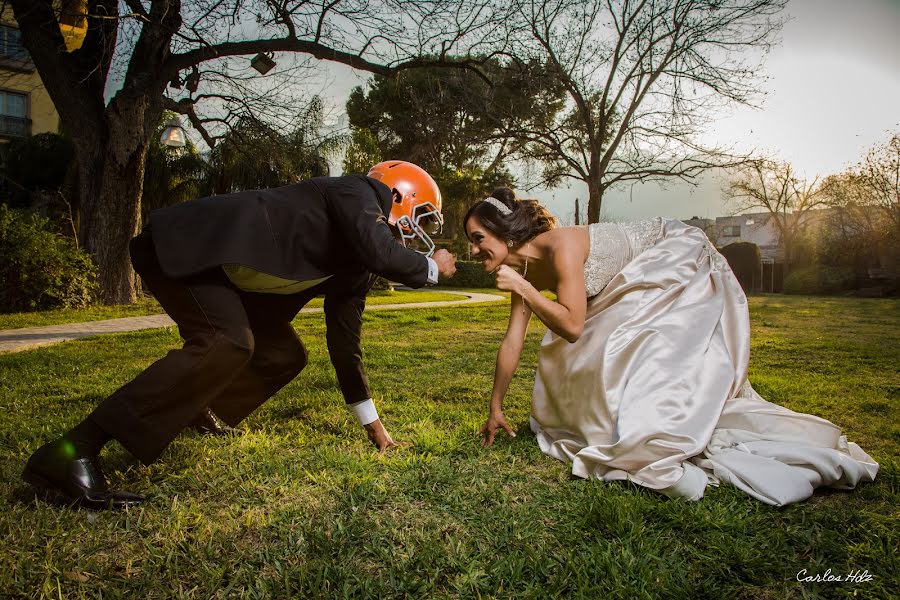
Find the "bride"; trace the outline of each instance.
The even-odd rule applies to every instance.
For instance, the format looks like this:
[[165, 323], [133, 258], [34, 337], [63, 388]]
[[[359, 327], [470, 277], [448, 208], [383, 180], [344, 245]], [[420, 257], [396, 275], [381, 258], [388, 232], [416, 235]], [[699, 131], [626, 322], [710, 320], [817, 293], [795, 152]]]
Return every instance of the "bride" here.
[[[699, 228], [660, 218], [627, 224], [605, 223], [556, 229], [554, 218], [536, 200], [517, 201], [512, 191], [503, 187], [468, 210], [463, 223], [475, 258], [497, 276], [497, 288], [512, 292], [509, 324], [498, 352], [488, 419], [481, 429], [483, 447], [491, 445], [499, 428], [514, 435], [502, 412], [502, 402], [521, 355], [528, 323], [533, 312], [548, 328], [540, 348], [530, 423], [543, 453], [571, 464], [574, 476], [607, 480], [628, 480], [672, 497], [700, 500], [707, 485], [727, 482], [764, 502], [778, 506], [807, 499], [819, 485], [849, 489], [875, 478], [879, 465], [829, 421], [783, 408], [761, 399], [747, 380], [750, 326], [747, 299], [727, 263]], [[553, 290], [556, 302], [543, 295], [541, 290]]]

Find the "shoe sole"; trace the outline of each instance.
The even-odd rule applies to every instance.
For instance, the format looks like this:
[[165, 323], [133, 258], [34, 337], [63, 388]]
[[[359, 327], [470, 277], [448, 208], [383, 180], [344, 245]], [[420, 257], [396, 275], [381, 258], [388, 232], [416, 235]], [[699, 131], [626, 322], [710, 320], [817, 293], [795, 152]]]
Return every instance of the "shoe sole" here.
[[118, 506], [112, 503], [101, 504], [83, 497], [73, 499], [53, 484], [32, 469], [26, 466], [22, 473], [22, 479], [26, 482], [40, 490], [50, 492], [60, 498], [65, 499], [64, 505], [70, 507], [75, 506], [95, 511], [104, 510], [120, 510], [141, 504], [141, 502], [128, 503]]
[[35, 471], [26, 466], [21, 476], [24, 481], [41, 491], [51, 493], [57, 497], [65, 499], [67, 506], [80, 506], [82, 502], [78, 499], [73, 500], [69, 497], [56, 486], [43, 477]]
[[59, 489], [54, 485], [44, 478], [30, 468], [26, 466], [22, 473], [22, 479], [26, 482], [36, 487], [47, 490], [55, 491], [59, 492]]

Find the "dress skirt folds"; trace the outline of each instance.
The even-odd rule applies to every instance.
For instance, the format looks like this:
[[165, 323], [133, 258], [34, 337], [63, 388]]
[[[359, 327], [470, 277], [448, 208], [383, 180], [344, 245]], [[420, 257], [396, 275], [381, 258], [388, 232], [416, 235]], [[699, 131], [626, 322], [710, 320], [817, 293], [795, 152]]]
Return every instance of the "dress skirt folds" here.
[[589, 302], [584, 330], [579, 340], [571, 344], [548, 330], [541, 345], [532, 405], [531, 426], [544, 453], [571, 464], [574, 476], [607, 480], [628, 480], [670, 496], [700, 500], [707, 485], [726, 481], [767, 504], [782, 505], [807, 499], [819, 485], [847, 489], [874, 479], [879, 465], [856, 444], [847, 442], [837, 426], [821, 418], [792, 411], [763, 400], [747, 381], [750, 330], [747, 299], [728, 265], [701, 230], [674, 220], [663, 220], [656, 238], [635, 254]]

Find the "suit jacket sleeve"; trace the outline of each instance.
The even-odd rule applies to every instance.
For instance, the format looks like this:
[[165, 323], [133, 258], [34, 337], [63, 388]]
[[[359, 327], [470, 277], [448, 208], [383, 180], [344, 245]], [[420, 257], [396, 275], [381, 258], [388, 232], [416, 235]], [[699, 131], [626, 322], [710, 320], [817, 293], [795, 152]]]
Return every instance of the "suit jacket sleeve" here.
[[343, 273], [333, 276], [325, 292], [324, 309], [326, 324], [326, 343], [345, 402], [349, 404], [372, 398], [362, 359], [361, 338], [362, 319], [366, 294], [374, 281], [374, 277], [368, 272], [360, 271], [353, 273]]
[[427, 283], [428, 261], [423, 255], [407, 248], [396, 241], [379, 204], [376, 191], [366, 180], [356, 177], [344, 177], [336, 179], [329, 189], [329, 209], [332, 213], [332, 218], [366, 269], [390, 280], [415, 288], [421, 287]]

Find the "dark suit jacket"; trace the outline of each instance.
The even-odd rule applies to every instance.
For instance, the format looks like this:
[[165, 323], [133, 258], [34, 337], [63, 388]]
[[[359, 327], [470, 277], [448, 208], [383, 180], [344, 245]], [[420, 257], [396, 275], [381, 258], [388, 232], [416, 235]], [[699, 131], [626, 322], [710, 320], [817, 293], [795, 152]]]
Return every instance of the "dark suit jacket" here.
[[397, 243], [386, 221], [391, 205], [390, 189], [376, 180], [362, 176], [315, 178], [295, 185], [202, 198], [153, 211], [150, 216], [152, 237], [161, 268], [166, 275], [175, 278], [184, 277], [227, 264], [241, 264], [261, 272], [296, 281], [308, 280], [331, 276], [327, 281], [290, 297], [271, 295], [272, 311], [288, 321], [313, 297], [324, 294], [328, 349], [346, 402], [353, 403], [371, 397], [363, 365], [360, 341], [362, 317], [366, 296], [377, 274], [415, 288], [426, 284], [428, 267], [425, 257]]
[[335, 274], [344, 268], [362, 265], [371, 272], [416, 288], [427, 282], [427, 262], [424, 256], [397, 244], [385, 220], [391, 208], [390, 188], [375, 180], [362, 176], [316, 177], [298, 184], [265, 190], [247, 191], [203, 198], [152, 211], [150, 221], [156, 250], [162, 270], [168, 276], [181, 277], [226, 264], [240, 264], [261, 272], [296, 281], [316, 279]]

